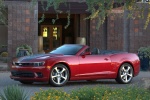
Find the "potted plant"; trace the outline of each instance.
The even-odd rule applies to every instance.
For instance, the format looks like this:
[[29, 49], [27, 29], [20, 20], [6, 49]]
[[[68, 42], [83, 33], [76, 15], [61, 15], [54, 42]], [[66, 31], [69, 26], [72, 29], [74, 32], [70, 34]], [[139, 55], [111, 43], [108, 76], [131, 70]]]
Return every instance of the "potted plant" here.
[[29, 45], [25, 44], [23, 45], [22, 45], [18, 47], [17, 46], [16, 53], [16, 57], [28, 56], [33, 54], [32, 49]]
[[141, 70], [142, 70], [146, 71], [150, 69], [150, 46], [148, 47], [142, 47], [138, 49], [138, 55], [140, 59], [141, 65]]
[[8, 58], [8, 52], [2, 52], [0, 56], [1, 56], [1, 59], [3, 62], [7, 62]]

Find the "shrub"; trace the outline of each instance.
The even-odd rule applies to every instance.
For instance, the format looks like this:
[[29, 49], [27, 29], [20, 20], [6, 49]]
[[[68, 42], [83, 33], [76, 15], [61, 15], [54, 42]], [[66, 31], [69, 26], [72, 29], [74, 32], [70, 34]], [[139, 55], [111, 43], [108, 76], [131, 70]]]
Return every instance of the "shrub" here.
[[140, 59], [141, 63], [141, 70], [145, 70], [145, 71], [149, 70], [150, 66], [150, 47], [142, 47], [138, 49], [138, 55]]
[[6, 86], [8, 87], [4, 88], [4, 91], [3, 89], [4, 93], [1, 93], [0, 96], [1, 100], [27, 100], [27, 95], [24, 91], [24, 90], [19, 87], [20, 86], [14, 85], [12, 86]]
[[110, 88], [102, 87], [101, 88], [97, 87], [92, 88], [84, 87], [85, 88], [81, 88], [77, 90], [73, 90], [71, 94], [71, 96], [75, 98], [76, 97], [77, 98], [78, 96], [78, 100], [102, 100], [103, 97], [112, 91]]
[[[16, 57], [28, 56], [33, 54], [32, 49], [29, 45], [25, 44], [23, 45], [22, 45], [18, 47], [17, 46], [16, 53]], [[22, 50], [22, 53], [19, 51]]]
[[35, 93], [35, 95], [31, 97], [31, 99], [29, 100], [71, 100], [72, 99], [69, 94], [68, 94], [65, 92], [61, 90], [50, 89], [46, 90], [45, 91], [41, 89], [41, 92]]
[[1, 55], [1, 57], [8, 57], [8, 53], [6, 52], [2, 52]]
[[128, 87], [123, 89], [103, 87], [93, 87], [95, 88], [83, 87], [85, 88], [75, 89], [77, 90], [72, 90], [70, 94], [67, 93], [59, 90], [51, 89], [45, 91], [41, 90], [39, 93], [35, 93], [35, 95], [30, 99], [33, 100], [149, 100], [150, 98], [150, 91], [140, 88], [134, 87]]

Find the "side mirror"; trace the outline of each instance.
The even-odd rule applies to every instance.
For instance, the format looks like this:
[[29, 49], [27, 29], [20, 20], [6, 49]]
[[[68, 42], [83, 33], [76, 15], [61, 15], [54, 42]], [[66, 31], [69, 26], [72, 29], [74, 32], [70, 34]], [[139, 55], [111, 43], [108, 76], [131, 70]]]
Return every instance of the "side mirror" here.
[[85, 52], [81, 55], [85, 55], [83, 56], [87, 55], [91, 55], [91, 52]]

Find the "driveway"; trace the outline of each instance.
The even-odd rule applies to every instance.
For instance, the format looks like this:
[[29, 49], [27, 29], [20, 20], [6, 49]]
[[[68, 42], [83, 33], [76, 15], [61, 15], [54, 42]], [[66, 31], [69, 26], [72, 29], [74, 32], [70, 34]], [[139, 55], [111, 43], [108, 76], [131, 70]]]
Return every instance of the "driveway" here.
[[144, 80], [148, 78], [150, 79], [150, 72], [140, 72], [140, 74], [138, 76], [134, 77], [131, 83], [129, 84], [121, 84], [115, 83], [117, 82], [113, 79], [105, 79], [99, 80], [95, 82], [78, 81], [74, 81], [68, 82], [65, 86], [61, 87], [53, 87], [51, 86], [47, 83], [35, 83], [31, 85], [26, 85], [19, 83], [21, 82], [15, 81], [9, 78], [10, 74], [10, 72], [3, 71], [5, 72], [0, 71], [0, 93], [4, 88], [5, 87], [9, 85], [18, 85], [23, 88], [27, 93], [28, 91], [29, 96], [34, 95], [34, 92], [36, 92], [40, 91], [40, 87], [41, 88], [45, 90], [49, 89], [50, 88], [61, 89], [69, 93], [72, 89], [75, 89], [83, 87], [90, 87], [101, 86], [105, 86], [117, 88], [124, 88], [131, 85], [132, 86], [136, 86], [140, 87], [139, 86], [143, 87], [144, 81]]

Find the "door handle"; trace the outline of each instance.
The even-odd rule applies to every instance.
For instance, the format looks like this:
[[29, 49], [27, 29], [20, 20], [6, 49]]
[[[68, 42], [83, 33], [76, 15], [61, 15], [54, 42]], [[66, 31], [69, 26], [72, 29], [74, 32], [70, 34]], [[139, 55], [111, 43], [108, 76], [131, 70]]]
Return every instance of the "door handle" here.
[[108, 61], [110, 59], [106, 58], [104, 60]]

